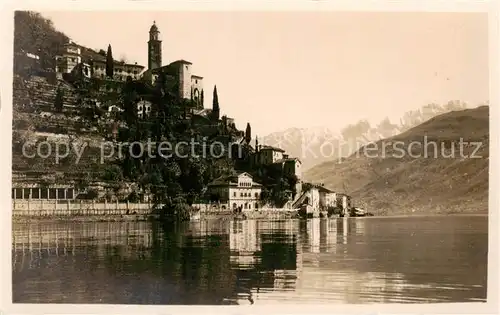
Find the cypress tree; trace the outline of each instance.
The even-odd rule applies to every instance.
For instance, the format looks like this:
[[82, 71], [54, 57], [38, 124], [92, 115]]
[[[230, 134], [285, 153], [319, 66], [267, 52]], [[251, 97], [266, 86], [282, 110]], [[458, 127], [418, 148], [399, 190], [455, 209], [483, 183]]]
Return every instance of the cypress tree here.
[[64, 97], [63, 92], [61, 88], [58, 88], [56, 92], [56, 94], [54, 104], [55, 110], [58, 112], [62, 112], [63, 110]]
[[251, 127], [249, 123], [247, 123], [245, 134], [245, 140], [247, 144], [250, 144], [251, 138]]
[[204, 106], [204, 92], [205, 91], [201, 90], [200, 100], [200, 104], [201, 106], [199, 107], [203, 108]]
[[219, 119], [220, 111], [218, 99], [217, 89], [215, 85], [214, 87], [213, 96], [213, 107], [212, 109], [213, 117], [216, 121], [217, 120]]
[[110, 78], [113, 78], [114, 72], [114, 61], [113, 59], [111, 45], [108, 45], [108, 48], [106, 56], [106, 76]]

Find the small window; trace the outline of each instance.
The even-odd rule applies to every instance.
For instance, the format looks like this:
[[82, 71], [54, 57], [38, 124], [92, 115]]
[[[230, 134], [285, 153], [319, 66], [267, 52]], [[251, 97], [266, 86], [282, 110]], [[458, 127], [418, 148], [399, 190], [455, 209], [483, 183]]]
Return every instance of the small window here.
[[57, 199], [65, 199], [65, 189], [60, 189], [62, 188], [58, 189], [57, 190]]
[[198, 82], [197, 78], [195, 81], [196, 85]]
[[14, 199], [22, 199], [22, 194], [23, 190], [20, 188], [16, 188], [15, 193], [16, 198]]
[[258, 193], [256, 191], [255, 196], [255, 198], [258, 198]]
[[233, 195], [235, 198], [237, 196], [236, 192], [234, 192]]
[[49, 199], [56, 199], [56, 189], [51, 189], [53, 188], [49, 189]]
[[240, 197], [243, 197], [243, 193], [240, 193]]

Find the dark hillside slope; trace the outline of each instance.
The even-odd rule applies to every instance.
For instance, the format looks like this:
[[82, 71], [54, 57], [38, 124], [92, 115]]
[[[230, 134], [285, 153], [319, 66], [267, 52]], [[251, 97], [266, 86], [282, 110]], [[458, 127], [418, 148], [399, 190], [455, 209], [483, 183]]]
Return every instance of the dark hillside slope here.
[[[334, 161], [321, 164], [308, 171], [304, 176], [307, 181], [324, 183], [328, 187], [337, 191], [344, 191], [353, 196], [356, 205], [362, 206], [379, 215], [404, 214], [453, 213], [486, 213], [488, 209], [489, 130], [489, 107], [483, 106], [477, 108], [451, 112], [433, 118], [403, 133], [376, 143], [376, 148], [369, 151], [363, 148], [340, 163]], [[480, 148], [476, 152], [476, 145], [471, 142], [481, 142]], [[462, 153], [460, 151], [460, 139], [464, 142]], [[406, 154], [396, 148], [406, 149]]]

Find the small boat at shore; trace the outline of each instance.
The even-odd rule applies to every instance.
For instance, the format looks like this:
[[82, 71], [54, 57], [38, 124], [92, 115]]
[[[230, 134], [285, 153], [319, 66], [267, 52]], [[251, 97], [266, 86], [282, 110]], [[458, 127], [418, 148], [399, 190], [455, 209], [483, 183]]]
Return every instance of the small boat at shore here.
[[353, 217], [354, 216], [364, 216], [366, 215], [366, 211], [363, 209], [358, 207], [354, 207], [352, 210]]
[[354, 217], [358, 217], [373, 216], [373, 214], [369, 212], [368, 212], [364, 209], [357, 207], [353, 207], [350, 212], [350, 216]]

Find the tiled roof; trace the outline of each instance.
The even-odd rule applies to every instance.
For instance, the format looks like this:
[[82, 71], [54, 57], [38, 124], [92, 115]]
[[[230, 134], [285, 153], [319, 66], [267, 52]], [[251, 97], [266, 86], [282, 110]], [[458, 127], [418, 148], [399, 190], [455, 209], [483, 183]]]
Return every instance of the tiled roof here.
[[315, 186], [318, 190], [324, 192], [329, 193], [333, 193], [333, 191], [331, 191], [331, 190], [324, 187], [325, 186], [321, 186], [317, 185], [319, 186]]
[[[209, 183], [208, 186], [228, 186], [226, 185], [233, 186], [237, 186], [238, 180], [238, 176], [245, 174], [251, 178], [253, 177], [249, 174], [245, 172], [237, 172], [236, 174], [230, 175], [222, 176]], [[252, 186], [260, 187], [262, 185], [256, 182], [252, 181]]]
[[177, 60], [173, 62], [170, 63], [170, 65], [179, 63], [184, 64], [192, 64], [191, 62], [181, 59], [182, 60]]
[[277, 160], [275, 163], [275, 164], [287, 162], [296, 161], [301, 162], [300, 159], [296, 158], [282, 158], [284, 159]]
[[284, 152], [286, 151], [280, 148], [267, 145], [263, 145], [259, 148], [260, 152], [262, 150], [271, 150], [280, 152]]
[[202, 109], [195, 109], [193, 112], [194, 115], [204, 116], [208, 116], [212, 111], [213, 110], [208, 108], [204, 108]]

